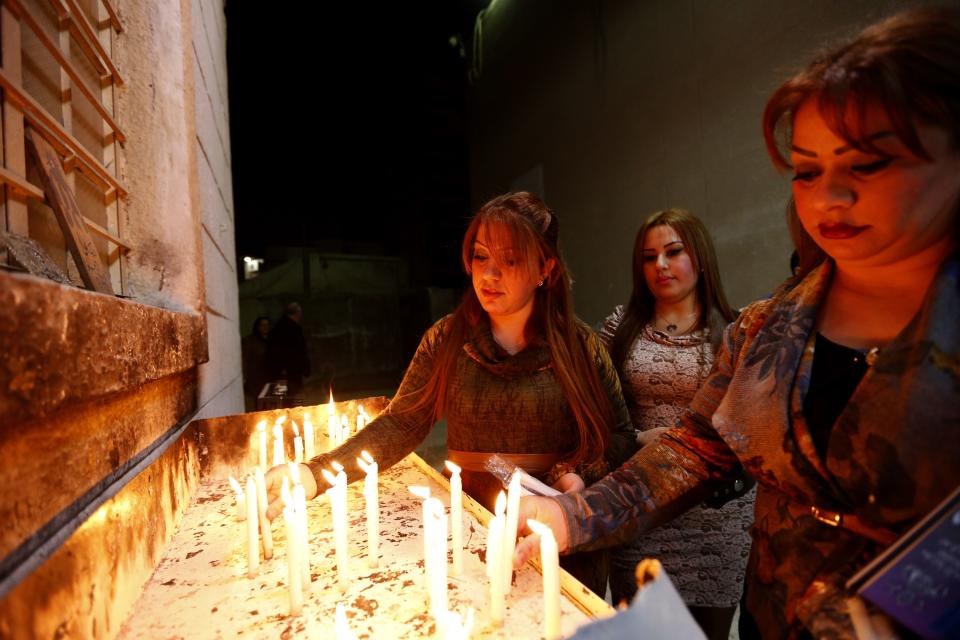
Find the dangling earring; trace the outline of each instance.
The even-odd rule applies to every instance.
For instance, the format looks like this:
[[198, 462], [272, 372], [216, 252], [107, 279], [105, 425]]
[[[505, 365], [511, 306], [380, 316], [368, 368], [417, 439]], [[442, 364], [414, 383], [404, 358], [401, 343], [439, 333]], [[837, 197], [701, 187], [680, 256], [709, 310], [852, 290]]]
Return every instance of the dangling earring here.
[[544, 279], [542, 278], [538, 281], [537, 287], [542, 287], [544, 283]]

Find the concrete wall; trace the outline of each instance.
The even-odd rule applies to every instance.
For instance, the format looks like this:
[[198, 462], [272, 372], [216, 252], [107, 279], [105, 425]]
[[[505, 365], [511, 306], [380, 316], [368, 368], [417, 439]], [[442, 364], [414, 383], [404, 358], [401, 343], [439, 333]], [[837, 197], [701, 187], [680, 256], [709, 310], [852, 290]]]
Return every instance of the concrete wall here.
[[192, 0], [192, 34], [191, 45], [194, 71], [196, 122], [195, 148], [205, 290], [204, 307], [208, 328], [210, 360], [199, 369], [199, 417], [207, 418], [243, 412], [237, 267], [234, 237], [234, 217], [228, 113], [226, 51], [226, 23], [223, 0]]
[[783, 220], [790, 182], [774, 171], [763, 148], [760, 118], [766, 98], [777, 85], [808, 62], [816, 48], [900, 7], [917, 3], [865, 0], [793, 2], [786, 0], [742, 0], [726, 2], [688, 0], [604, 1], [558, 0], [494, 0], [483, 21], [482, 58], [470, 100], [472, 192], [475, 207], [497, 192], [542, 183], [544, 197], [561, 219], [561, 241], [573, 273], [576, 310], [587, 322], [596, 323], [630, 295], [630, 260], [634, 236], [642, 220], [652, 212], [672, 206], [688, 208], [704, 220], [716, 241], [724, 284], [733, 304], [740, 306], [769, 291], [788, 274], [788, 258], [792, 249]]

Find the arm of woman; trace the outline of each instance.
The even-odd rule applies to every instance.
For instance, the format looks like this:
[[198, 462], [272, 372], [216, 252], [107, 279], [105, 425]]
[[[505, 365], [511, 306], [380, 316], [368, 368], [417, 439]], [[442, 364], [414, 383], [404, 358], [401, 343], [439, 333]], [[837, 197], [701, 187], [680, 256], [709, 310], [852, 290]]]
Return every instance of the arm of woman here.
[[[580, 493], [570, 493], [554, 498], [523, 498], [521, 506], [521, 523], [528, 517], [542, 517], [558, 534], [558, 545], [567, 552], [584, 550], [621, 543], [674, 518], [703, 500], [710, 491], [713, 481], [739, 469], [739, 461], [709, 423], [714, 410], [723, 397], [734, 370], [733, 334], [737, 331], [732, 324], [727, 330], [713, 370], [692, 402], [692, 409], [677, 426], [632, 457], [626, 464]], [[517, 559], [524, 561], [534, 550], [535, 540], [518, 550]]]
[[406, 456], [426, 437], [433, 425], [432, 403], [425, 403], [414, 410], [410, 410], [421, 397], [422, 390], [430, 375], [439, 344], [443, 337], [445, 320], [440, 320], [425, 333], [396, 394], [384, 411], [364, 428], [334, 450], [318, 455], [307, 463], [316, 479], [318, 487], [325, 487], [326, 483], [322, 476], [322, 469], [330, 469], [330, 463], [334, 460], [344, 466], [349, 483], [363, 476], [356, 461], [362, 450], [367, 450], [377, 462], [381, 470], [385, 470]]

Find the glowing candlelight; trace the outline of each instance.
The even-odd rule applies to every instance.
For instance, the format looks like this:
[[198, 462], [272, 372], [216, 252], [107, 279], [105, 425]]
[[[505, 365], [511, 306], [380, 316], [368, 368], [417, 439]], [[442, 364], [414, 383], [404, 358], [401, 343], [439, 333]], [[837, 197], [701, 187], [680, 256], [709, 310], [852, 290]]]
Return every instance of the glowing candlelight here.
[[331, 448], [336, 445], [339, 432], [339, 421], [335, 414], [335, 409], [334, 400], [331, 386], [330, 393], [330, 397], [328, 405], [328, 437]]
[[529, 528], [536, 534], [540, 535], [540, 546], [544, 601], [544, 634], [545, 640], [554, 640], [561, 637], [560, 628], [560, 592], [558, 547], [551, 529], [546, 525], [532, 519], [527, 521]]
[[334, 533], [338, 573], [338, 587], [341, 592], [346, 591], [349, 578], [349, 567], [347, 529], [346, 476], [341, 465], [336, 462], [330, 463], [337, 472], [336, 476], [324, 469], [322, 473], [331, 487], [326, 493], [330, 496], [334, 526]]
[[265, 559], [271, 559], [273, 556], [273, 546], [271, 525], [266, 513], [268, 505], [264, 474], [262, 470], [257, 468], [254, 473], [258, 499], [258, 521], [262, 536], [263, 550]]
[[255, 481], [252, 477], [248, 477], [246, 487], [247, 524], [248, 560], [248, 577], [255, 578], [259, 570], [260, 550], [258, 531], [258, 520], [257, 489]]
[[302, 439], [296, 421], [291, 422], [294, 433], [294, 461], [301, 464], [304, 460], [304, 448]]
[[521, 472], [514, 472], [508, 487], [508, 493], [505, 528], [502, 552], [504, 558], [502, 567], [504, 572], [503, 576], [505, 593], [509, 594], [511, 588], [513, 568], [513, 559], [518, 529], [519, 505], [521, 494]]
[[348, 419], [345, 414], [341, 416], [340, 434], [339, 439], [339, 444], [341, 444], [347, 440], [350, 436], [350, 424]]
[[503, 549], [505, 526], [505, 519], [504, 512], [507, 500], [502, 490], [498, 496], [495, 507], [495, 516], [490, 521], [488, 528], [486, 557], [487, 561], [487, 574], [490, 579], [490, 613], [493, 626], [501, 626], [504, 618], [505, 601], [503, 572], [504, 574], [503, 564], [504, 560]]
[[229, 481], [231, 486], [235, 492], [235, 499], [237, 510], [237, 519], [243, 521], [246, 517], [246, 502], [243, 488], [237, 480], [233, 476], [229, 476]]
[[378, 567], [379, 547], [379, 501], [378, 478], [378, 465], [367, 451], [362, 451], [361, 456], [357, 460], [358, 464], [365, 473], [364, 492], [366, 507], [368, 542], [368, 564], [370, 568]]
[[305, 414], [303, 421], [303, 436], [305, 452], [305, 460], [309, 461], [316, 455], [314, 430], [310, 416]]
[[356, 431], [358, 432], [364, 428], [368, 420], [368, 417], [364, 411], [362, 405], [358, 405], [358, 409], [356, 419]]
[[450, 461], [446, 461], [447, 468], [451, 471], [450, 486], [450, 508], [452, 543], [452, 575], [460, 575], [463, 570], [463, 525], [462, 502], [462, 483], [460, 467]]
[[275, 466], [284, 464], [285, 460], [283, 436], [282, 420], [278, 420], [273, 429], [274, 441], [273, 464]]
[[261, 421], [256, 425], [259, 432], [259, 467], [265, 471], [267, 467], [267, 444], [266, 421]]
[[298, 463], [289, 463], [290, 477], [293, 484], [292, 502], [295, 514], [298, 520], [297, 525], [300, 531], [301, 549], [302, 578], [301, 582], [304, 588], [308, 588], [312, 580], [310, 564], [309, 542], [309, 534], [306, 507], [305, 490], [300, 480], [300, 469]]

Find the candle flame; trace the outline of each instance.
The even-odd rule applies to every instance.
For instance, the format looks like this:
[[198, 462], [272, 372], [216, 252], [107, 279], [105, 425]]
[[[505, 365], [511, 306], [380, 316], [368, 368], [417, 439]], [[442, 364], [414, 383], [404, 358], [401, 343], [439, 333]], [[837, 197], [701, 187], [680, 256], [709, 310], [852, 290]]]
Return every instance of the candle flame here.
[[544, 536], [548, 535], [553, 536], [552, 530], [549, 526], [533, 519], [528, 519], [527, 524], [531, 531], [538, 535]]
[[451, 461], [447, 460], [445, 463], [447, 468], [451, 471], [452, 474], [456, 475], [461, 472], [461, 468], [457, 465]]
[[327, 482], [331, 485], [335, 485], [336, 481], [336, 477], [332, 473], [325, 469], [321, 470], [323, 476]]
[[506, 503], [507, 499], [505, 493], [501, 490], [497, 498], [495, 506], [495, 515], [499, 516], [503, 515], [506, 508]]
[[295, 421], [291, 421], [295, 437], [299, 437], [300, 433], [296, 422]]
[[243, 488], [237, 480], [231, 475], [229, 478], [230, 485], [237, 494], [243, 494]]
[[328, 411], [332, 416], [335, 412], [334, 401], [334, 397], [332, 391], [332, 385], [330, 388]]
[[361, 450], [361, 458], [368, 463], [371, 464], [375, 462], [371, 455], [365, 450]]
[[331, 467], [338, 473], [342, 472], [344, 471], [344, 467], [339, 463], [335, 461], [331, 461]]
[[298, 463], [294, 462], [288, 462], [289, 471], [291, 480], [294, 486], [301, 484], [300, 479], [299, 467]]
[[265, 420], [257, 423], [257, 428], [260, 432], [264, 432], [266, 428], [266, 422]]
[[430, 496], [430, 490], [428, 487], [416, 486], [411, 486], [407, 488], [411, 491], [410, 492], [419, 497], [423, 499], [428, 499]]

